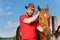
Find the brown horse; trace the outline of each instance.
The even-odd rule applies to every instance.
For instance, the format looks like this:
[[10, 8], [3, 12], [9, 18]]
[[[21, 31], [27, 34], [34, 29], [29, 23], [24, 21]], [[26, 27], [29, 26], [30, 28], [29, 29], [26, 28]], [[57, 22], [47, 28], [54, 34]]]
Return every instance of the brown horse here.
[[20, 26], [18, 26], [16, 33], [16, 40], [21, 40], [20, 30]]
[[40, 26], [44, 28], [44, 32], [39, 32], [38, 31], [40, 40], [48, 40], [48, 36], [50, 32], [49, 30], [50, 22], [50, 15], [48, 9], [49, 11], [48, 6], [46, 8], [42, 9], [38, 6], [38, 10], [40, 14], [39, 15], [39, 23], [42, 25]]

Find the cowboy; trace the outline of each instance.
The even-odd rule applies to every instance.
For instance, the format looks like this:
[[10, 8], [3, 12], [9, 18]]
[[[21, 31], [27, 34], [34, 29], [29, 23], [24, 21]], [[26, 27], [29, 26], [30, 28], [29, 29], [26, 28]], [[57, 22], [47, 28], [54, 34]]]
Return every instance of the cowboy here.
[[29, 3], [28, 6], [25, 6], [26, 10], [26, 14], [21, 15], [20, 18], [20, 26], [21, 36], [21, 40], [36, 40], [36, 29], [37, 29], [41, 32], [43, 32], [43, 29], [38, 22], [38, 19], [37, 21], [39, 14], [39, 10], [36, 15], [33, 16], [35, 9], [35, 7], [33, 3]]

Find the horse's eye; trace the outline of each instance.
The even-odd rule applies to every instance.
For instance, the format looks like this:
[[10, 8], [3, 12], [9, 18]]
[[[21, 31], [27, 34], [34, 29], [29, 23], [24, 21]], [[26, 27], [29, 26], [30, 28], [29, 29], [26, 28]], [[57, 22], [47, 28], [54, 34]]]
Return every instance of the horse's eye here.
[[43, 19], [41, 17], [38, 19]]

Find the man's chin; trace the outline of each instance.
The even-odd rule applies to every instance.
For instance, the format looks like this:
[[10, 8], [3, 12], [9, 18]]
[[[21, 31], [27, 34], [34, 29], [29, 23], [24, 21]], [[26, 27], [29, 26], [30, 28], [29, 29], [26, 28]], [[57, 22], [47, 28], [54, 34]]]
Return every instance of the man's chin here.
[[32, 17], [33, 13], [32, 15], [27, 15], [30, 17]]
[[26, 14], [30, 17], [32, 17], [33, 14], [28, 14], [28, 13]]
[[29, 17], [32, 17], [32, 15], [29, 15]]

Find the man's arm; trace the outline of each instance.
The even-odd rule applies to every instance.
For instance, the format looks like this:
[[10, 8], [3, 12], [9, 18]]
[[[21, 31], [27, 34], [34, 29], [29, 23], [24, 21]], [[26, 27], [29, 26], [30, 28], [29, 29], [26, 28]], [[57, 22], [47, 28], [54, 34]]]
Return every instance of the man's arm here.
[[39, 12], [34, 16], [29, 18], [25, 18], [23, 21], [24, 23], [28, 23], [29, 24], [38, 18]]

